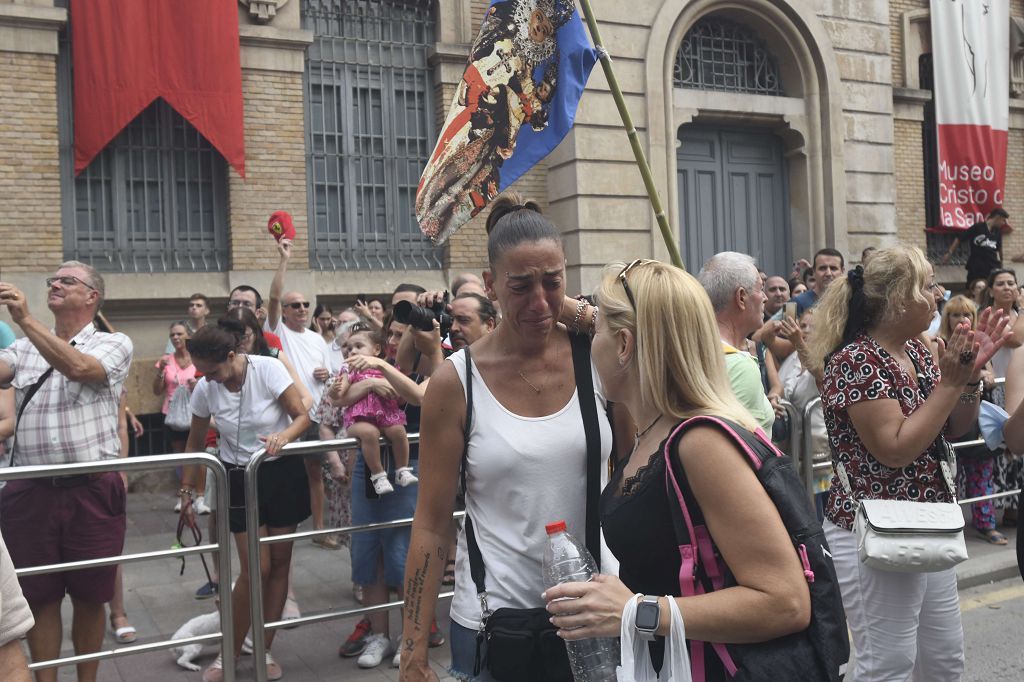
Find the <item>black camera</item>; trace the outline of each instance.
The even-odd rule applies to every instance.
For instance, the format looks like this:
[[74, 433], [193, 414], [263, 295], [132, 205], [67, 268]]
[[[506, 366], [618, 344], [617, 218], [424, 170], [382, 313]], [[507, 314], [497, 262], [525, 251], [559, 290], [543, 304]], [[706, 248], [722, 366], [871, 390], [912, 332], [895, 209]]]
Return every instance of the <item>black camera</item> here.
[[437, 302], [430, 308], [422, 307], [408, 301], [400, 301], [393, 306], [394, 320], [423, 331], [431, 331], [433, 327], [433, 320], [438, 320], [442, 339], [448, 336], [454, 319], [447, 312], [447, 305], [450, 297], [446, 291], [443, 299]]

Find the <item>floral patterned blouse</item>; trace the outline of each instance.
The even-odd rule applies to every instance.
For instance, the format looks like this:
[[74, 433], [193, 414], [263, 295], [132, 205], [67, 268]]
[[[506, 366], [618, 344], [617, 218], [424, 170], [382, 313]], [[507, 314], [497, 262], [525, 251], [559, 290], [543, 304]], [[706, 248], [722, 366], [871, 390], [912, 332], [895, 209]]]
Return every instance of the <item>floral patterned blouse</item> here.
[[945, 457], [944, 432], [913, 462], [901, 468], [891, 468], [879, 462], [866, 449], [847, 413], [848, 406], [866, 400], [893, 399], [898, 401], [905, 417], [911, 415], [925, 400], [939, 380], [940, 374], [930, 353], [919, 339], [914, 338], [907, 342], [905, 349], [920, 373], [920, 380], [908, 374], [899, 362], [867, 334], [863, 334], [831, 357], [826, 364], [821, 394], [825, 421], [834, 465], [842, 464], [847, 472], [853, 496], [846, 494], [837, 474], [833, 474], [824, 515], [839, 527], [852, 530], [859, 499], [889, 499], [928, 502], [953, 502], [953, 498], [946, 486], [939, 464], [940, 458]]

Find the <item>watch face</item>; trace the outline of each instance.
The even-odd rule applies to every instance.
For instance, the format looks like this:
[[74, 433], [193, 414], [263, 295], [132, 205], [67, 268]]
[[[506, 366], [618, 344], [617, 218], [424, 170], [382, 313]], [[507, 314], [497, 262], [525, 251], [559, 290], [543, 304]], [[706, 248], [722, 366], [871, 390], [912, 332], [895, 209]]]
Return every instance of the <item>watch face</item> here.
[[636, 628], [642, 630], [652, 631], [657, 628], [660, 614], [660, 609], [657, 603], [642, 602], [637, 606], [635, 622]]

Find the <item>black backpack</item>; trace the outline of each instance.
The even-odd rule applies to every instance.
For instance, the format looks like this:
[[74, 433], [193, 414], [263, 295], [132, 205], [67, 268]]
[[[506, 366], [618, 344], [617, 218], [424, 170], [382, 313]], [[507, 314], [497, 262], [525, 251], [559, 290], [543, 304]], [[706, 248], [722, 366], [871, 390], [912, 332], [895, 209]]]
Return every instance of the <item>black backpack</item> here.
[[711, 416], [700, 416], [686, 420], [675, 427], [665, 446], [667, 490], [675, 535], [683, 562], [680, 574], [682, 596], [706, 593], [736, 585], [736, 580], [716, 548], [690, 489], [678, 458], [672, 455], [679, 440], [689, 428], [700, 425], [712, 425], [727, 435], [746, 456], [761, 484], [776, 507], [803, 566], [811, 596], [811, 621], [805, 630], [765, 642], [753, 644], [726, 644], [691, 641], [691, 666], [695, 682], [704, 682], [704, 654], [717, 656], [733, 679], [747, 681], [823, 682], [841, 680], [841, 670], [849, 660], [849, 643], [844, 609], [831, 554], [821, 526], [809, 505], [806, 491], [790, 458], [776, 449], [759, 431], [756, 435], [729, 421]]

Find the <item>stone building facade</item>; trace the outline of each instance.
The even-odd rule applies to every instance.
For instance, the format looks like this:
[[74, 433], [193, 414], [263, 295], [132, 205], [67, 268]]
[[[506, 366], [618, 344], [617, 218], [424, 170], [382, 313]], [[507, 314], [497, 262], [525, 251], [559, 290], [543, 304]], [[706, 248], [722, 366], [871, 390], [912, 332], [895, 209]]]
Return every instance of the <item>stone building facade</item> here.
[[[931, 94], [921, 81], [922, 56], [931, 53], [927, 0], [592, 0], [601, 32], [689, 269], [717, 250], [749, 251], [774, 273], [823, 246], [835, 246], [855, 260], [864, 246], [910, 243], [935, 251], [946, 244], [941, 236], [926, 236], [926, 110]], [[232, 286], [248, 282], [266, 291], [277, 256], [262, 227], [271, 211], [287, 207], [308, 242], [297, 248], [289, 284], [332, 304], [348, 303], [356, 293], [386, 293], [403, 280], [440, 288], [457, 272], [483, 269], [486, 259], [482, 217], [461, 230], [445, 248], [419, 259], [415, 234], [349, 264], [344, 248], [365, 249], [369, 223], [399, 220], [409, 196], [394, 194], [394, 177], [407, 189], [419, 152], [408, 152], [410, 141], [432, 147], [488, 0], [239, 0], [247, 173], [244, 179], [224, 163], [213, 171], [222, 187], [211, 208], [224, 214], [210, 235], [201, 206], [193, 219], [207, 230], [212, 264], [195, 267], [127, 253], [139, 242], [107, 249], [108, 318], [137, 341], [140, 412], [154, 407], [145, 388], [169, 321], [182, 315], [188, 295], [201, 290], [221, 306]], [[0, 230], [0, 278], [22, 285], [35, 301], [43, 301], [43, 280], [63, 258], [104, 252], [83, 233], [83, 215], [101, 210], [68, 170], [67, 0], [0, 0], [0, 197], [8, 219]], [[564, 233], [572, 290], [592, 290], [605, 263], [637, 256], [668, 257], [600, 65], [588, 82], [573, 130], [548, 159], [516, 184], [523, 193], [538, 200]], [[1024, 65], [1018, 21], [1024, 16], [1024, 0], [1011, 0], [1011, 106], [1006, 209], [1023, 211]], [[390, 33], [329, 33], [347, 5], [384, 9]], [[323, 169], [316, 154], [334, 143], [349, 151], [330, 157], [360, 171], [361, 195]], [[402, 142], [405, 167], [388, 166], [385, 180], [366, 181], [381, 160], [379, 150]], [[414, 133], [391, 127], [402, 113], [427, 119]], [[362, 119], [379, 109], [393, 112], [380, 129]], [[393, 65], [383, 103], [373, 79]], [[957, 282], [963, 270], [952, 265], [937, 270], [942, 281]], [[1020, 230], [1007, 239], [1006, 254], [1024, 251]], [[397, 39], [404, 20], [430, 29]], [[170, 190], [156, 212], [177, 209], [177, 194]], [[181, 128], [173, 112], [150, 112], [170, 120], [168, 131]], [[350, 222], [340, 236], [327, 234], [338, 220]], [[322, 232], [326, 245], [322, 251], [309, 245]], [[334, 130], [325, 128], [330, 116], [344, 118]], [[193, 261], [210, 255], [194, 244]], [[350, 78], [344, 98], [336, 87]]]

